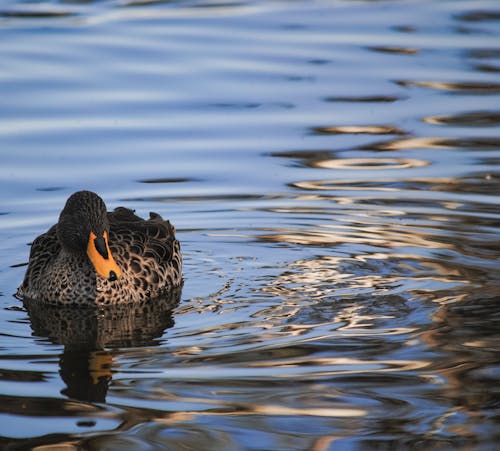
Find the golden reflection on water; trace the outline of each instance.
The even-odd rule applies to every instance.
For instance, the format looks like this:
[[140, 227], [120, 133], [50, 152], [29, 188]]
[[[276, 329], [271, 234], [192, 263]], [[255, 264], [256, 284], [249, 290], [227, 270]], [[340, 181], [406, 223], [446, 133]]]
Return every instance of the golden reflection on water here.
[[341, 159], [329, 159], [316, 161], [310, 166], [319, 168], [340, 169], [351, 169], [368, 170], [379, 169], [383, 170], [390, 169], [400, 169], [415, 168], [427, 166], [429, 162], [423, 160], [399, 158], [343, 158]]
[[415, 227], [401, 223], [392, 224], [384, 222], [380, 224], [366, 222], [365, 224], [358, 219], [354, 222], [348, 225], [323, 223], [317, 224], [313, 227], [303, 227], [299, 229], [285, 228], [265, 228], [266, 233], [259, 235], [258, 239], [265, 242], [284, 243], [318, 246], [330, 246], [338, 244], [362, 244], [381, 247], [385, 249], [393, 249], [406, 246], [413, 247], [420, 247], [430, 249], [454, 249], [453, 244], [448, 243], [429, 232], [421, 232]]
[[449, 137], [423, 137], [403, 138], [377, 142], [360, 146], [359, 150], [377, 150], [384, 151], [418, 149], [450, 149], [454, 148], [463, 149], [480, 149], [495, 150], [500, 148], [500, 138], [494, 137], [467, 137], [461, 138]]
[[[370, 292], [374, 289], [382, 293], [386, 289], [396, 286], [406, 279], [415, 281], [422, 285], [428, 281], [455, 284], [459, 283], [467, 284], [468, 280], [458, 264], [444, 262], [437, 259], [433, 261], [408, 254], [398, 253], [374, 253], [348, 257], [339, 257], [324, 255], [308, 260], [299, 260], [289, 265], [287, 271], [283, 273], [274, 280], [268, 283], [262, 290], [287, 299], [296, 299], [297, 296], [306, 297], [311, 300], [353, 292]], [[354, 307], [349, 307], [352, 311], [347, 312], [350, 317], [359, 318], [359, 314]], [[269, 310], [260, 313], [270, 314]], [[362, 271], [363, 264], [367, 267]]]
[[[319, 378], [324, 377], [329, 373], [337, 375], [355, 374], [374, 371], [378, 372], [407, 371], [425, 368], [430, 365], [430, 362], [403, 360], [377, 360], [345, 358], [340, 357], [324, 358], [313, 358], [308, 356], [304, 357], [297, 357], [290, 359], [283, 359], [278, 362], [266, 361], [252, 362], [248, 363], [248, 367], [263, 368], [270, 368], [277, 367], [282, 368], [304, 366], [329, 367], [328, 373], [319, 368], [315, 369], [315, 373]], [[398, 334], [411, 332], [415, 329], [403, 329], [396, 332]], [[356, 333], [351, 333], [349, 337], [355, 337]]]
[[[169, 414], [156, 418], [156, 421], [164, 421], [168, 423], [179, 421], [184, 421], [195, 418], [199, 416], [237, 416], [260, 415], [283, 416], [299, 416], [303, 415], [307, 416], [330, 417], [360, 417], [365, 416], [368, 412], [362, 409], [348, 408], [328, 408], [306, 407], [302, 408], [296, 407], [288, 407], [283, 405], [234, 403], [217, 400], [211, 400], [204, 398], [174, 397], [174, 400], [184, 403], [192, 403], [212, 405], [218, 406], [217, 408], [198, 411], [191, 411], [187, 410], [180, 413]], [[173, 397], [169, 396], [170, 400]]]
[[[436, 430], [473, 437], [475, 432], [471, 418], [479, 416], [478, 407], [485, 404], [484, 383], [473, 381], [482, 377], [473, 373], [485, 363], [470, 363], [470, 352], [464, 349], [479, 348], [485, 352], [495, 347], [481, 334], [447, 342], [453, 330], [464, 330], [464, 321], [453, 324], [448, 309], [467, 301], [471, 292], [492, 275], [473, 263], [490, 256], [483, 243], [473, 241], [468, 234], [476, 236], [478, 227], [496, 227], [488, 218], [470, 217], [464, 210], [465, 200], [427, 192], [432, 191], [452, 193], [494, 193], [498, 183], [496, 175], [478, 172], [456, 177], [389, 177], [371, 180], [365, 178], [306, 180], [289, 183], [298, 193], [294, 198], [296, 204], [267, 209], [272, 212], [302, 219], [299, 224], [261, 229], [263, 233], [257, 238], [266, 242], [296, 244], [314, 247], [315, 256], [295, 261], [261, 290], [283, 299], [283, 304], [264, 309], [255, 315], [277, 326], [281, 320], [290, 326], [279, 330], [294, 336], [297, 343], [328, 343], [335, 351], [332, 356], [298, 355], [248, 363], [252, 368], [289, 369], [294, 371], [311, 364], [317, 377], [344, 377], [351, 382], [357, 378], [379, 377], [399, 371], [417, 372], [422, 382], [426, 377], [435, 385], [435, 394], [450, 404], [434, 421]], [[406, 169], [426, 166], [428, 161], [396, 158], [337, 158], [333, 151], [300, 151], [275, 155], [297, 160], [305, 167], [323, 169]], [[453, 148], [496, 149], [498, 142], [493, 138], [405, 138], [367, 145], [366, 149], [395, 150], [427, 148]], [[396, 327], [399, 318], [412, 311], [412, 302], [425, 305], [428, 300], [434, 301], [438, 289], [443, 289], [442, 306], [433, 318], [434, 326], [424, 331], [417, 325]], [[411, 360], [403, 357], [391, 359], [384, 355], [384, 347], [392, 337], [409, 348], [427, 346], [427, 352]], [[359, 358], [342, 355], [342, 347], [334, 347], [339, 342], [353, 343], [351, 352], [355, 354], [363, 345], [365, 336], [379, 353], [373, 359], [365, 358], [366, 350]], [[457, 351], [456, 365], [448, 360], [442, 366], [438, 355], [450, 355], [450, 346]], [[457, 414], [468, 418], [455, 427], [451, 421]], [[331, 333], [320, 336], [314, 331], [323, 327]], [[482, 121], [482, 117], [457, 119]], [[494, 208], [484, 214], [497, 216]], [[357, 197], [346, 191], [356, 191]]]
[[[370, 199], [374, 202], [378, 200], [370, 193], [401, 192], [400, 203], [403, 204], [409, 197], [409, 193], [415, 193], [419, 191], [432, 191], [452, 193], [468, 193], [487, 194], [498, 191], [500, 187], [500, 174], [489, 172], [476, 172], [461, 177], [449, 178], [441, 177], [429, 178], [417, 177], [395, 178], [386, 177], [372, 180], [359, 178], [355, 179], [307, 180], [308, 181], [291, 182], [288, 186], [306, 191], [332, 192], [329, 194], [322, 194], [298, 195], [295, 199], [304, 201], [309, 200], [331, 200], [341, 204], [368, 203]], [[395, 216], [409, 214], [403, 210], [390, 209], [386, 207], [377, 211], [377, 216], [391, 214]], [[440, 201], [446, 210], [455, 210], [464, 203], [449, 200]], [[337, 192], [349, 192], [352, 191], [361, 191], [366, 194], [362, 197], [341, 197]], [[299, 212], [307, 213], [307, 207], [303, 208], [297, 207], [294, 211], [288, 210], [289, 213]], [[318, 214], [322, 210], [318, 208], [310, 207], [308, 212]], [[286, 213], [286, 209], [277, 208], [272, 211], [282, 211]], [[445, 216], [441, 215], [439, 220], [446, 220]], [[431, 219], [436, 215], [427, 215]]]
[[[401, 191], [403, 187], [413, 187], [417, 188], [420, 186], [424, 188], [432, 189], [432, 185], [438, 185], [442, 186], [449, 185], [457, 185], [456, 179], [452, 178], [390, 178], [384, 177], [383, 179], [371, 181], [366, 179], [351, 179], [321, 180], [300, 181], [291, 183], [290, 186], [304, 190], [317, 191], [376, 191], [388, 192]], [[405, 214], [402, 210], [389, 212], [392, 214]], [[310, 195], [311, 199], [320, 199], [321, 196]], [[306, 196], [300, 196], [301, 199]]]
[[316, 127], [313, 129], [315, 133], [322, 134], [366, 134], [385, 135], [394, 134], [399, 135], [403, 135], [407, 134], [407, 132], [395, 126], [389, 125], [348, 125], [342, 126]]
[[500, 113], [492, 111], [473, 111], [475, 112], [457, 113], [459, 114], [436, 116], [429, 116], [424, 118], [423, 121], [427, 123], [439, 125], [445, 125], [461, 127], [485, 127], [498, 126], [500, 123]]
[[481, 82], [477, 81], [463, 82], [452, 82], [430, 81], [422, 81], [402, 80], [397, 82], [397, 84], [407, 87], [420, 87], [436, 89], [437, 90], [454, 91], [466, 93], [483, 94], [487, 95], [500, 92], [500, 84], [492, 82]]

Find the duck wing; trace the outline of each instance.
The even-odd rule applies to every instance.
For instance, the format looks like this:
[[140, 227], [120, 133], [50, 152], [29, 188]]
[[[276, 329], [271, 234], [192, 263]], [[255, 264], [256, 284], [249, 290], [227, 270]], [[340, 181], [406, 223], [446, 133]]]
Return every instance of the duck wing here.
[[159, 214], [151, 212], [148, 220], [142, 219], [131, 210], [120, 206], [112, 212], [107, 213], [110, 224], [110, 248], [115, 257], [121, 261], [121, 265], [134, 281], [135, 289], [145, 291], [150, 295], [182, 284], [182, 262], [179, 242], [175, 239], [175, 229], [168, 220], [164, 220]]
[[18, 290], [17, 294], [20, 296], [30, 295], [37, 292], [40, 282], [44, 282], [45, 272], [46, 268], [50, 266], [54, 260], [60, 253], [61, 246], [56, 234], [56, 224], [45, 233], [39, 236], [31, 243], [31, 247], [29, 259], [29, 264], [23, 281]]

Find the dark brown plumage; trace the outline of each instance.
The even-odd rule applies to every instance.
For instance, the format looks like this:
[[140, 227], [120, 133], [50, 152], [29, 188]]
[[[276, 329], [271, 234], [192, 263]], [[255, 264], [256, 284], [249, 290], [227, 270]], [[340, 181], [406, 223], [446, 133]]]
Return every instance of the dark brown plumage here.
[[174, 288], [182, 285], [182, 258], [179, 242], [175, 239], [175, 228], [156, 213], [151, 213], [148, 221], [136, 216], [132, 210], [120, 207], [112, 212], [107, 212], [103, 201], [95, 192], [81, 191], [70, 196], [60, 216], [58, 223], [37, 238], [32, 244], [28, 268], [23, 282], [18, 290], [19, 297], [54, 304], [102, 305], [138, 302], [161, 296]]

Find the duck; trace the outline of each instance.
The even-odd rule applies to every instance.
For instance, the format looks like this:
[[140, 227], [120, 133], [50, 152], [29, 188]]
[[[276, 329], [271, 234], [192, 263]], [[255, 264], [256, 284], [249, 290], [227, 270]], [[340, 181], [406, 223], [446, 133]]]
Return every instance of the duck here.
[[16, 293], [20, 299], [55, 305], [100, 306], [143, 302], [163, 296], [183, 284], [181, 244], [176, 238], [174, 226], [155, 212], [150, 212], [148, 220], [138, 217], [133, 210], [123, 207], [108, 212], [102, 197], [91, 191], [84, 190], [76, 192], [69, 197], [59, 216], [58, 222], [32, 242], [27, 269], [23, 280]]

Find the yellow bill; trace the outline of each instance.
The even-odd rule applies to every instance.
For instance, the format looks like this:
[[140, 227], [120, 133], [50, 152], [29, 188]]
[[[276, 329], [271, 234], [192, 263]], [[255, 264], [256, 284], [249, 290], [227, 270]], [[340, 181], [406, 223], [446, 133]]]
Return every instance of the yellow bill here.
[[121, 276], [121, 271], [115, 261], [109, 248], [107, 231], [105, 231], [102, 236], [98, 236], [92, 232], [90, 234], [87, 249], [87, 254], [93, 265], [98, 275], [111, 281], [115, 280]]

